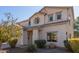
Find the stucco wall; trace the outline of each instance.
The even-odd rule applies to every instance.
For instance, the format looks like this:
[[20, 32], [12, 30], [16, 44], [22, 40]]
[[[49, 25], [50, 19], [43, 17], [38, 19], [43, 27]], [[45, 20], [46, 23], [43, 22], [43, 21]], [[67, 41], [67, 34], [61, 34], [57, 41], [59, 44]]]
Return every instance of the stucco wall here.
[[34, 41], [39, 39], [39, 33], [38, 29], [33, 29], [32, 41], [33, 45], [34, 43]]
[[74, 13], [73, 8], [69, 8], [68, 11], [70, 19], [68, 20], [70, 20], [70, 24], [69, 28], [70, 28], [69, 32], [71, 32], [71, 36], [74, 37]]
[[[63, 41], [66, 40], [66, 32], [68, 32], [67, 24], [62, 24], [64, 25], [52, 25], [45, 27], [41, 28], [42, 32], [43, 33], [39, 35], [41, 35], [41, 39], [45, 39], [47, 42], [47, 32], [52, 32], [57, 31], [57, 42], [54, 43], [58, 46], [64, 47], [64, 45]], [[50, 43], [49, 41], [48, 43]], [[53, 43], [53, 42], [52, 41], [52, 43]]]

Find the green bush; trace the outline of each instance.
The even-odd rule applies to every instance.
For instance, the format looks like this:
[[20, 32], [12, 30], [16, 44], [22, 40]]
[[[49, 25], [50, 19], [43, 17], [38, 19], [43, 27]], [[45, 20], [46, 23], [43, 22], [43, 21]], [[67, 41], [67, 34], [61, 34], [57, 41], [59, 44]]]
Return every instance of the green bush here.
[[67, 41], [69, 40], [64, 40], [64, 45], [69, 51], [73, 52], [72, 48], [71, 47], [69, 42]]
[[26, 52], [36, 52], [37, 50], [36, 46], [32, 44], [30, 46], [29, 44], [26, 50]]
[[12, 39], [8, 40], [8, 42], [11, 48], [15, 48], [18, 40], [16, 39], [18, 38], [10, 38]]
[[37, 48], [45, 48], [46, 42], [46, 40], [35, 40], [35, 45], [36, 43]]

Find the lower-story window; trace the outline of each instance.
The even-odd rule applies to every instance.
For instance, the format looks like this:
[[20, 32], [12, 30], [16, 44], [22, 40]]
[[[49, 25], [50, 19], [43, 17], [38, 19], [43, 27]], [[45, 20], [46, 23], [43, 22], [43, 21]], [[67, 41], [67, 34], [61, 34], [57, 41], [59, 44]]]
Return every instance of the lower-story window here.
[[57, 42], [57, 32], [48, 32], [47, 35], [47, 41], [52, 42]]

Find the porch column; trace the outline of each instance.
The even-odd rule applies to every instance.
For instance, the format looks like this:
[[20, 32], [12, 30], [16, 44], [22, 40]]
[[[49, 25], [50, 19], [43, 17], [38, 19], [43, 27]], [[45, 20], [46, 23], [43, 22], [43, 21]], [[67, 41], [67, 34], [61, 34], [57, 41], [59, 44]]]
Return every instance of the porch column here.
[[32, 39], [33, 37], [32, 42], [34, 45], [34, 41], [39, 39], [39, 33], [38, 29], [33, 29], [33, 36]]
[[28, 44], [27, 32], [28, 31], [23, 31], [23, 44], [26, 45]]

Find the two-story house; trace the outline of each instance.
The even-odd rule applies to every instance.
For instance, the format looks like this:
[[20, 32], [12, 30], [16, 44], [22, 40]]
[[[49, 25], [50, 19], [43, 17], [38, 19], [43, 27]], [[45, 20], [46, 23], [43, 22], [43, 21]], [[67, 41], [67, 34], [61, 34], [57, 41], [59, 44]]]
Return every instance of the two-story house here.
[[38, 12], [34, 14], [27, 20], [19, 23], [22, 27], [23, 25], [23, 33], [22, 38], [19, 42], [19, 44], [26, 44], [33, 43], [34, 45], [34, 40], [45, 39], [47, 42], [47, 44], [52, 43], [53, 43], [58, 46], [63, 47], [64, 47], [64, 40], [68, 39], [69, 38], [73, 37], [73, 33], [74, 29], [73, 28], [74, 16], [73, 7], [69, 7], [65, 6], [66, 7], [59, 7], [47, 6], [43, 8]]

